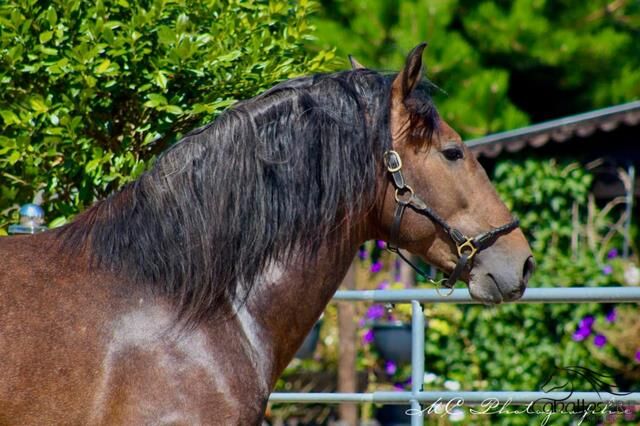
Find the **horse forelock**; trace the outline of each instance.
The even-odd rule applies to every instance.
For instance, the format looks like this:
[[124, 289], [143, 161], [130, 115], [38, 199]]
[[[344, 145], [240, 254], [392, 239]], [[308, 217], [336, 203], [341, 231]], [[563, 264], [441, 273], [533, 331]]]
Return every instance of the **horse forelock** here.
[[117, 193], [93, 206], [59, 231], [64, 244], [71, 249], [83, 247], [96, 265], [126, 275], [133, 283], [140, 283], [169, 296], [178, 303], [179, 318], [192, 324], [212, 313], [228, 312], [234, 299], [246, 296], [268, 263], [284, 260], [293, 253], [311, 258], [325, 237], [337, 226], [356, 219], [370, 208], [375, 199], [383, 152], [390, 147], [389, 116], [390, 78], [366, 69], [333, 74], [299, 78], [281, 83], [253, 99], [241, 102], [208, 125], [190, 133], [159, 157], [152, 169]]

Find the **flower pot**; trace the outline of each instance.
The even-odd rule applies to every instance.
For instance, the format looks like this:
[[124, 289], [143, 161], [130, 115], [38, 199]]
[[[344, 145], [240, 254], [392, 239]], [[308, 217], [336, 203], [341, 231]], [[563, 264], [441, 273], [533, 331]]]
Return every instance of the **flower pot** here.
[[392, 361], [397, 364], [408, 363], [411, 361], [411, 333], [412, 327], [410, 323], [394, 322], [375, 322], [372, 327], [374, 336], [373, 341], [374, 346], [384, 360]]
[[376, 409], [375, 418], [381, 426], [411, 426], [411, 417], [405, 413], [412, 407], [409, 405], [385, 405]]
[[318, 342], [321, 325], [321, 321], [317, 321], [309, 333], [296, 353], [295, 357], [299, 359], [308, 359], [312, 358]]

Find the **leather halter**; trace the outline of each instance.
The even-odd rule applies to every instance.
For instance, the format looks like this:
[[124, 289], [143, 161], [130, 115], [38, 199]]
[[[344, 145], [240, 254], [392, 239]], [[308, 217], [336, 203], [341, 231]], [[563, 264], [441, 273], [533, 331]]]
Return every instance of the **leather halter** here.
[[471, 265], [476, 253], [488, 247], [500, 236], [508, 233], [519, 226], [519, 220], [514, 218], [514, 220], [504, 225], [472, 237], [468, 237], [458, 229], [452, 227], [420, 198], [416, 195], [411, 187], [406, 184], [402, 171], [402, 161], [397, 151], [389, 150], [384, 153], [383, 160], [395, 188], [395, 195], [396, 207], [390, 233], [390, 240], [387, 245], [388, 250], [397, 254], [418, 273], [428, 279], [428, 275], [401, 253], [397, 245], [402, 218], [406, 207], [410, 207], [417, 212], [427, 217], [446, 231], [457, 247], [458, 259], [456, 266], [443, 285], [448, 288], [452, 288], [458, 280], [467, 265]]

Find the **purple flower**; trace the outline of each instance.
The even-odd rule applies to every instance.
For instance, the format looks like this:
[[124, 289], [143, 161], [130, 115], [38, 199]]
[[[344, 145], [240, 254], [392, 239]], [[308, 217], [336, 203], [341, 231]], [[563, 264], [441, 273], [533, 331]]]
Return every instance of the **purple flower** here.
[[363, 328], [366, 324], [366, 323], [365, 319], [360, 319], [358, 322], [358, 326], [361, 328]]
[[383, 317], [385, 314], [385, 309], [383, 305], [376, 304], [372, 306], [367, 310], [366, 314], [366, 318], [374, 320], [374, 319], [378, 319]]
[[362, 337], [362, 341], [364, 345], [369, 344], [373, 341], [374, 337], [374, 333], [372, 329], [370, 329], [366, 331]]
[[397, 368], [396, 364], [392, 361], [386, 361], [385, 364], [385, 371], [388, 375], [392, 375], [396, 373], [397, 369]]
[[581, 327], [576, 330], [577, 331], [573, 334], [572, 339], [575, 341], [582, 341], [589, 337], [591, 333], [591, 328]]
[[404, 386], [403, 383], [394, 383], [393, 387], [395, 390], [402, 391], [404, 390]]
[[616, 318], [616, 313], [615, 308], [612, 308], [610, 312], [606, 314], [605, 318], [607, 322], [611, 323], [615, 322]]
[[386, 242], [382, 240], [377, 240], [376, 243], [377, 247], [381, 249], [385, 249], [386, 247]]
[[611, 265], [605, 265], [602, 269], [602, 273], [605, 275], [610, 275], [613, 271], [613, 267], [612, 269]]
[[640, 350], [639, 348], [636, 352], [635, 356], [635, 360], [640, 363]]
[[370, 269], [371, 273], [377, 273], [381, 271], [383, 266], [381, 262], [379, 260], [373, 263], [372, 262]]
[[589, 315], [583, 317], [579, 324], [579, 328], [583, 329], [587, 329], [590, 330], [595, 320], [593, 316]]
[[594, 344], [595, 346], [600, 348], [604, 346], [606, 344], [607, 340], [605, 336], [600, 334], [599, 334], [594, 337]]
[[359, 259], [364, 260], [368, 257], [368, 253], [366, 249], [367, 248], [362, 248], [358, 251], [358, 255]]
[[616, 248], [612, 248], [607, 254], [607, 258], [610, 259], [616, 258], [618, 255], [618, 251]]
[[575, 341], [582, 341], [591, 335], [591, 331], [594, 321], [594, 317], [590, 315], [583, 317], [579, 324], [577, 329], [571, 338]]

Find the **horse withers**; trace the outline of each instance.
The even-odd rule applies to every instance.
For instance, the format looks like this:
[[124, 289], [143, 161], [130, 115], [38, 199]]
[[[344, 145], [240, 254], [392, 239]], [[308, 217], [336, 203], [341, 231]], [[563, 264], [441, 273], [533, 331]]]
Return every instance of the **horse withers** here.
[[471, 296], [489, 305], [520, 298], [533, 267], [529, 246], [475, 158], [437, 112], [422, 76], [422, 44], [411, 52], [401, 73], [388, 75], [358, 67], [354, 70], [287, 80], [253, 99], [239, 103], [212, 123], [194, 131], [159, 157], [152, 169], [131, 184], [77, 216], [72, 223], [38, 235], [0, 238], [0, 257], [4, 260], [0, 281], [0, 424], [22, 425], [65, 424], [180, 424], [259, 425], [272, 387], [339, 286], [359, 246], [368, 239], [385, 239], [468, 283]]

